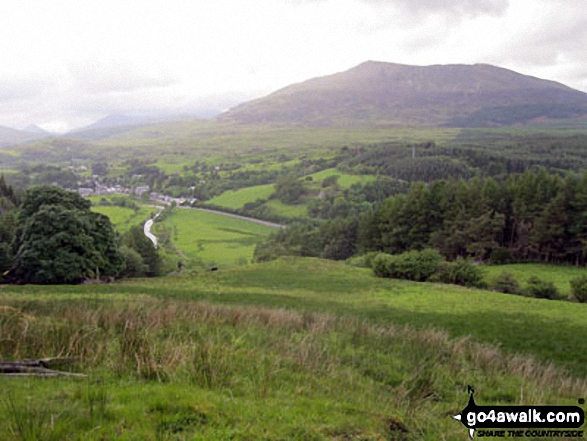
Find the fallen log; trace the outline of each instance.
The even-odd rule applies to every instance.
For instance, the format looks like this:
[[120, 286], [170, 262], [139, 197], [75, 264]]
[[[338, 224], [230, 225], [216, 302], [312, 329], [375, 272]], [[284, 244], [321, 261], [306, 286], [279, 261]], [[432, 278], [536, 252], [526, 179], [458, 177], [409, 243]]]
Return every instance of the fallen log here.
[[0, 375], [13, 377], [20, 376], [28, 376], [51, 377], [63, 376], [74, 377], [86, 377], [86, 375], [77, 373], [59, 371], [50, 368], [49, 366], [75, 363], [80, 360], [73, 358], [42, 358], [44, 359], [30, 360], [21, 360], [6, 362], [0, 362]]

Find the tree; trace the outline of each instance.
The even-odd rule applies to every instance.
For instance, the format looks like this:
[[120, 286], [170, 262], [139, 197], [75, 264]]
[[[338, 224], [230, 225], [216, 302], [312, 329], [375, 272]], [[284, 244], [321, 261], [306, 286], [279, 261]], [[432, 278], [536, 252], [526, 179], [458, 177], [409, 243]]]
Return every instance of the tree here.
[[302, 181], [292, 177], [284, 177], [279, 179], [278, 179], [275, 185], [275, 197], [281, 201], [286, 204], [294, 204], [298, 202], [305, 195], [306, 191], [305, 187]]
[[114, 276], [123, 268], [123, 259], [119, 252], [113, 228], [107, 216], [89, 211], [90, 203], [77, 194], [54, 187], [36, 187], [26, 192], [19, 216], [19, 226], [12, 247], [15, 258], [12, 274], [19, 282], [43, 284], [79, 283], [89, 277]]
[[143, 228], [138, 226], [134, 226], [122, 237], [122, 243], [127, 247], [136, 251], [142, 258], [143, 263], [147, 266], [146, 276], [159, 276], [161, 272], [161, 259], [157, 250], [152, 243], [144, 234]]

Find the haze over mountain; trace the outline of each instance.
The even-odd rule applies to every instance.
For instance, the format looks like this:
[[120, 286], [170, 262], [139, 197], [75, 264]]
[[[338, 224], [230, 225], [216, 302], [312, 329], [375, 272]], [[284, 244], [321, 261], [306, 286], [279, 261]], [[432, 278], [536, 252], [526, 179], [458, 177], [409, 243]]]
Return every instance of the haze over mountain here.
[[33, 131], [28, 128], [24, 130], [19, 130], [3, 126], [0, 126], [0, 148], [8, 147], [46, 138], [52, 136], [51, 134], [41, 129]]
[[[114, 113], [102, 118], [89, 125], [67, 133], [64, 137], [72, 139], [78, 139], [87, 141], [98, 140], [118, 135], [135, 130], [143, 126], [148, 126], [168, 122], [186, 121], [199, 119], [196, 116], [187, 114], [181, 115], [179, 114], [151, 116], [131, 116], [118, 113]], [[216, 112], [207, 117], [215, 116], [220, 112]]]
[[262, 98], [244, 103], [220, 115], [218, 120], [252, 124], [277, 122], [316, 125], [348, 125], [380, 123], [441, 126], [494, 126], [526, 123], [534, 120], [575, 118], [587, 115], [587, 94], [558, 83], [520, 74], [510, 70], [485, 64], [413, 66], [382, 62], [368, 61], [344, 72], [312, 79], [286, 87]]

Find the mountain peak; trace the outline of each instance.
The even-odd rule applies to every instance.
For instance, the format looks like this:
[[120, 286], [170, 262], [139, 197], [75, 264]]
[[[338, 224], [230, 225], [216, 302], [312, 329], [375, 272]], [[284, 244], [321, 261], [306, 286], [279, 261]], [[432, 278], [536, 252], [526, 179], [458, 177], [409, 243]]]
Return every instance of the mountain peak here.
[[414, 66], [369, 60], [346, 71], [312, 79], [283, 88], [263, 98], [242, 104], [221, 115], [219, 119], [245, 123], [268, 123], [272, 122], [314, 125], [349, 125], [378, 123], [440, 126], [485, 126], [519, 124], [538, 118], [569, 118], [587, 115], [587, 95], [556, 82], [540, 79], [488, 64], [465, 65], [461, 64]]
[[43, 129], [35, 124], [31, 124], [24, 128], [23, 131], [24, 132], [33, 134], [48, 135], [51, 133]]

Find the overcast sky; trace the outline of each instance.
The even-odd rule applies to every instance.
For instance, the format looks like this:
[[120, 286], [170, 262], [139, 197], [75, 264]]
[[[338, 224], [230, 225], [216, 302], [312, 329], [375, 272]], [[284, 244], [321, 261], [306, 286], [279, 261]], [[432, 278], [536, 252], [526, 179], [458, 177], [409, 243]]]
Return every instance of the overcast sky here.
[[587, 92], [587, 8], [582, 0], [167, 0], [37, 0], [1, 0], [0, 8], [0, 125], [22, 128], [30, 124], [37, 124], [46, 129], [63, 131], [88, 124], [111, 113], [134, 115], [159, 114], [194, 114], [208, 108], [224, 108], [237, 102], [264, 95], [294, 82], [346, 70], [366, 60], [373, 60], [419, 65], [463, 63], [490, 63], [542, 78], [555, 80]]

